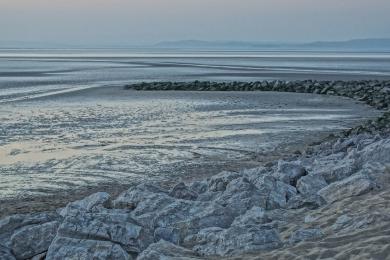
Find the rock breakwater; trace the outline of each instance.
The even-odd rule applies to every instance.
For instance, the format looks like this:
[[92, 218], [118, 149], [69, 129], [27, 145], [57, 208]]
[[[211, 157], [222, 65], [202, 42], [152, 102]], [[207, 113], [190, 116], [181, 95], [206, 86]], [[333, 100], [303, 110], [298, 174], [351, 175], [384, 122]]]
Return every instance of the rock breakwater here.
[[[381, 117], [312, 145], [304, 153], [292, 155], [261, 167], [234, 172], [222, 172], [208, 179], [187, 183], [178, 183], [169, 189], [154, 183], [142, 183], [127, 190], [116, 198], [102, 192], [91, 195], [79, 201], [73, 202], [55, 212], [10, 216], [0, 220], [0, 259], [185, 259], [221, 258], [281, 251], [312, 241], [325, 241], [330, 244], [332, 240], [348, 237], [349, 244], [354, 233], [372, 229], [370, 240], [376, 235], [381, 238], [375, 241], [376, 245], [383, 243], [376, 250], [377, 255], [389, 256], [390, 226], [390, 211], [386, 201], [390, 194], [390, 115], [388, 111], [390, 102], [390, 82], [369, 81], [349, 82], [316, 82], [312, 81], [290, 82], [228, 83], [195, 82], [191, 83], [145, 83], [127, 86], [136, 90], [247, 90], [299, 92], [346, 96], [359, 100], [384, 111]], [[337, 259], [339, 254], [336, 249], [311, 253], [311, 256], [325, 256]], [[374, 204], [368, 199], [379, 194], [385, 199], [377, 199]], [[350, 206], [360, 202], [360, 207], [353, 207], [347, 212]]]

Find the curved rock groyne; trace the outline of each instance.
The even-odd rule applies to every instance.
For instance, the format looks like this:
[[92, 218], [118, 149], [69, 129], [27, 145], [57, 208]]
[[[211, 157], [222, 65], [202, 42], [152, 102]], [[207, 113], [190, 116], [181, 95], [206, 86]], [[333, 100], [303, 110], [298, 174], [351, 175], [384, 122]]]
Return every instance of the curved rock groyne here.
[[192, 91], [268, 91], [285, 92], [308, 93], [342, 96], [352, 98], [356, 100], [363, 101], [374, 108], [385, 110], [390, 108], [390, 81], [379, 81], [375, 80], [357, 81], [320, 81], [306, 80], [304, 81], [267, 81], [245, 82], [215, 82], [205, 81], [183, 82], [156, 82], [142, 83], [127, 85], [126, 88], [130, 89], [148, 91], [159, 90]]
[[[315, 82], [311, 81], [289, 82], [272, 81], [274, 82], [229, 83], [194, 82], [190, 83], [144, 83], [127, 86], [131, 90], [222, 90], [226, 91], [245, 90], [302, 92], [346, 96], [362, 101], [384, 111], [381, 117], [310, 147], [302, 154], [284, 158], [261, 167], [234, 172], [222, 172], [208, 179], [187, 183], [178, 183], [169, 189], [164, 188], [155, 183], [142, 183], [127, 190], [117, 197], [112, 198], [109, 194], [101, 192], [71, 203], [55, 212], [10, 216], [0, 220], [0, 259], [185, 259], [224, 258], [240, 255], [246, 258], [254, 255], [265, 254], [269, 257], [299, 258], [300, 253], [309, 253], [312, 258], [324, 256], [337, 260], [343, 248], [334, 241], [344, 241], [349, 246], [364, 240], [355, 251], [350, 251], [350, 258], [357, 250], [382, 256], [389, 256], [390, 226], [390, 208], [389, 204], [390, 192], [390, 116], [388, 111], [390, 102], [390, 82], [369, 81], [349, 82]], [[301, 244], [318, 241], [303, 251], [293, 251]], [[322, 246], [318, 251], [309, 251]]]

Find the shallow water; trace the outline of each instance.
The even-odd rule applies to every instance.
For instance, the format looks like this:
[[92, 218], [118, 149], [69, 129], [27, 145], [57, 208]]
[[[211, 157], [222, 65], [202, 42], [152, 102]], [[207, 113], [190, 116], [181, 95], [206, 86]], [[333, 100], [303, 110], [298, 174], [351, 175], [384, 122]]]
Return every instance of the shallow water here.
[[366, 106], [347, 99], [309, 94], [244, 92], [138, 92], [116, 87], [103, 87], [27, 101], [2, 104], [0, 110], [0, 199], [8, 199], [55, 194], [60, 191], [95, 186], [105, 183], [118, 184], [134, 183], [144, 179], [162, 181], [209, 175], [224, 170], [233, 170], [258, 166], [277, 156], [289, 154], [295, 149], [301, 149], [306, 143], [318, 140], [321, 136], [358, 124], [362, 119], [376, 116], [377, 112]]
[[373, 79], [390, 79], [390, 53], [343, 53], [321, 52], [285, 52], [223, 51], [198, 51], [142, 49], [120, 49], [114, 50], [104, 49], [80, 50], [74, 49], [68, 50], [0, 49], [0, 102], [50, 95], [50, 94], [107, 85], [121, 85], [134, 82], [163, 80], [176, 81], [208, 80], [219, 81], [231, 81], [236, 80], [243, 81], [280, 79], [285, 80], [310, 79], [330, 80]]

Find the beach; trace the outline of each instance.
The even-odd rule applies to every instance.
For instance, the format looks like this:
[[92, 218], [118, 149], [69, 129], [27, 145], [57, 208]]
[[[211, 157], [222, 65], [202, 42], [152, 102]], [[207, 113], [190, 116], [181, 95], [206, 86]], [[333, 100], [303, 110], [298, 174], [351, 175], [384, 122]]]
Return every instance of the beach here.
[[3, 122], [1, 128], [2, 138], [0, 150], [1, 188], [1, 215], [53, 209], [63, 206], [70, 201], [84, 197], [101, 189], [117, 194], [129, 186], [147, 180], [170, 184], [178, 179], [193, 180], [211, 176], [223, 170], [235, 171], [262, 165], [274, 159], [303, 149], [308, 144], [317, 141], [331, 133], [355, 126], [363, 120], [377, 116], [378, 112], [363, 104], [344, 99], [310, 94], [260, 93], [232, 92], [225, 93], [217, 92], [165, 92], [161, 91], [147, 92], [128, 91], [121, 87], [102, 87], [26, 101], [3, 105], [0, 114]]

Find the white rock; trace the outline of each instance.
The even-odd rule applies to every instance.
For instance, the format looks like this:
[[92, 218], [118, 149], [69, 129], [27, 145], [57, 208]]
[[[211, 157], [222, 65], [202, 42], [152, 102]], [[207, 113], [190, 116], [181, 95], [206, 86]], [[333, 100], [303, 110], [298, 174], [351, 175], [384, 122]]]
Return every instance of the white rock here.
[[126, 251], [138, 253], [145, 249], [149, 244], [153, 242], [153, 236], [150, 230], [141, 226], [127, 214], [88, 213], [80, 213], [75, 215], [66, 217], [58, 230], [58, 236], [82, 239], [103, 240], [110, 241], [117, 244], [120, 244]]
[[257, 225], [253, 226], [233, 226], [228, 229], [213, 228], [201, 230], [198, 234], [186, 238], [185, 244], [194, 244], [193, 250], [203, 256], [225, 256], [238, 255], [257, 252], [263, 250], [268, 250], [277, 248], [282, 245], [278, 234], [274, 229], [267, 226], [262, 226]]
[[101, 212], [107, 205], [110, 199], [110, 195], [107, 193], [103, 192], [100, 192], [93, 194], [81, 200], [69, 203], [65, 208], [61, 210], [60, 215], [64, 217], [68, 215], [72, 215], [77, 214], [80, 212]]
[[129, 260], [133, 258], [120, 246], [111, 242], [107, 241], [86, 240], [80, 239], [76, 239], [61, 237], [57, 236], [50, 246], [45, 260], [70, 260], [79, 259], [110, 260]]
[[144, 251], [138, 256], [137, 260], [184, 260], [199, 259], [193, 251], [187, 249], [173, 244], [163, 240], [161, 240], [156, 243], [152, 244]]
[[306, 195], [311, 195], [315, 194], [320, 190], [328, 185], [324, 178], [320, 175], [309, 174], [299, 179], [297, 183], [297, 189], [301, 194]]
[[56, 220], [52, 222], [44, 223], [45, 224], [26, 226], [18, 230], [12, 235], [11, 239], [12, 251], [16, 258], [21, 259], [25, 259], [30, 258], [43, 252], [47, 251], [52, 241], [56, 235], [59, 224]]
[[357, 196], [364, 194], [374, 189], [376, 185], [370, 178], [365, 175], [361, 174], [356, 174], [341, 181], [333, 183], [320, 190], [318, 193], [320, 196], [324, 198], [327, 203], [331, 203], [335, 201], [344, 199], [348, 197]]

